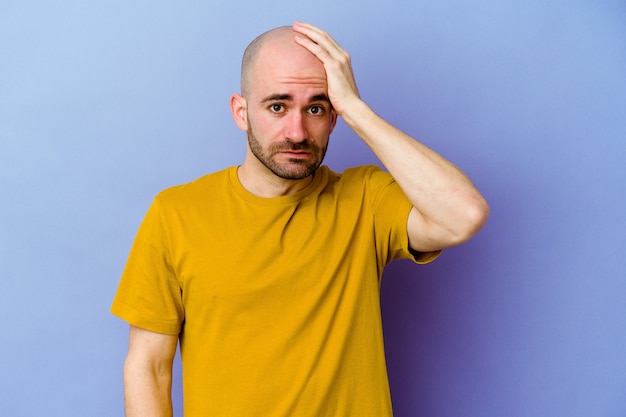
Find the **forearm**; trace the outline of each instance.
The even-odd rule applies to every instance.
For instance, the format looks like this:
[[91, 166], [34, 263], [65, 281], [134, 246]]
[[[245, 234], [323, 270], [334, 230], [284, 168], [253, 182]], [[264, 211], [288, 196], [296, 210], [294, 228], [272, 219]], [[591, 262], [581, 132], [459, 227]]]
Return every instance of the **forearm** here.
[[362, 139], [373, 151], [400, 186], [407, 197], [423, 218], [424, 222], [437, 228], [444, 237], [444, 246], [457, 244], [466, 240], [478, 230], [484, 223], [488, 214], [488, 207], [483, 197], [464, 173], [444, 158], [413, 138], [393, 126], [377, 115], [362, 100], [355, 100], [348, 110], [343, 112], [342, 118]]
[[156, 368], [141, 364], [133, 360], [135, 358], [129, 357], [126, 361], [124, 367], [124, 385], [125, 409], [127, 417], [171, 417], [173, 414], [172, 410], [171, 395], [172, 373], [170, 368], [166, 367]]

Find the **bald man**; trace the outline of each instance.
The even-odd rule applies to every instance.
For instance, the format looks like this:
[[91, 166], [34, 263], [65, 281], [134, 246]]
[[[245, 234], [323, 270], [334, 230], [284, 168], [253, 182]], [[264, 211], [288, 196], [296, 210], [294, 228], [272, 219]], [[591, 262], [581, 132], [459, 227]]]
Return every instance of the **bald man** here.
[[[419, 264], [433, 261], [443, 249], [465, 242], [482, 227], [488, 216], [488, 205], [469, 179], [450, 162], [377, 116], [359, 96], [348, 54], [325, 32], [310, 24], [296, 23], [291, 27], [276, 28], [256, 38], [244, 52], [241, 77], [241, 94], [233, 94], [230, 104], [235, 124], [248, 135], [244, 163], [202, 177], [190, 183], [164, 190], [155, 198], [137, 234], [111, 311], [130, 323], [129, 351], [124, 366], [126, 416], [171, 416], [172, 365], [178, 341], [181, 349], [185, 416], [306, 417], [332, 416], [392, 416], [384, 355], [379, 300], [379, 286], [383, 268], [394, 259], [407, 258]], [[353, 167], [339, 174], [322, 165], [330, 136], [340, 116], [374, 152], [388, 172], [374, 166]]]

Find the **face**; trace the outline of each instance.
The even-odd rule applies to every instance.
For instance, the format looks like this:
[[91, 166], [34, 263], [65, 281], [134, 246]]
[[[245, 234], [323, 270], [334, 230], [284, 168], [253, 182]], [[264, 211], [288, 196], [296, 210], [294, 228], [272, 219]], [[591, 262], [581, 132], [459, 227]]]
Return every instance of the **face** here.
[[240, 97], [245, 103], [245, 109], [240, 109], [240, 120], [235, 116], [238, 125], [246, 130], [248, 139], [248, 153], [244, 163], [254, 167], [260, 172], [266, 172], [283, 179], [298, 180], [311, 176], [322, 162], [328, 145], [329, 137], [335, 125], [336, 118], [327, 95], [326, 73], [320, 61], [307, 51], [293, 42], [266, 46], [257, 60], [253, 72], [253, 78], [245, 98]]
[[270, 143], [265, 149], [250, 127], [247, 133], [249, 149], [259, 162], [275, 175], [283, 179], [296, 180], [307, 178], [321, 165], [326, 152], [327, 146], [320, 147], [313, 143], [302, 142], [294, 143], [287, 141], [283, 143]]

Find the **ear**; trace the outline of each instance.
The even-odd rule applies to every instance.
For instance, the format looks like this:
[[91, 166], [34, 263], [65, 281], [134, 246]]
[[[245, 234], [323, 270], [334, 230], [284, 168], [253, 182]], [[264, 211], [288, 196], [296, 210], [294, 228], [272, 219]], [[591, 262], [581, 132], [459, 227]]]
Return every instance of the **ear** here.
[[232, 95], [230, 101], [231, 113], [234, 120], [237, 125], [242, 131], [248, 131], [247, 108], [247, 103], [246, 99], [242, 96], [237, 93]]

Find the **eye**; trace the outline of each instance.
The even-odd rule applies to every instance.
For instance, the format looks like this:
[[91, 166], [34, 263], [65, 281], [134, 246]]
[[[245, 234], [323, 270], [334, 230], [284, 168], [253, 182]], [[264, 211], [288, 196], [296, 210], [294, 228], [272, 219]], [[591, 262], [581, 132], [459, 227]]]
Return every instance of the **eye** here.
[[281, 104], [272, 104], [269, 106], [269, 110], [274, 113], [280, 113], [284, 111], [284, 106]]
[[310, 114], [315, 115], [319, 115], [323, 114], [325, 110], [323, 106], [317, 105], [316, 106], [312, 106], [309, 110]]

